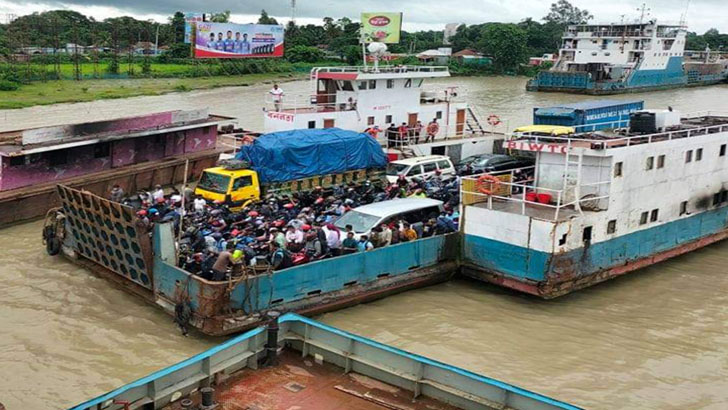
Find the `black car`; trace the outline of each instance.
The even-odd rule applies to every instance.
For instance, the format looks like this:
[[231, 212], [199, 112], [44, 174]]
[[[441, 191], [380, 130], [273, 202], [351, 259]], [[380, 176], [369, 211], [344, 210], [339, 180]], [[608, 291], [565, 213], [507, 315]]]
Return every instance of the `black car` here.
[[480, 154], [482, 155], [471, 156], [464, 159], [459, 162], [456, 167], [458, 175], [467, 175], [505, 171], [519, 168], [530, 167], [535, 164], [534, 159], [525, 157], [516, 157], [507, 155], [495, 154]]

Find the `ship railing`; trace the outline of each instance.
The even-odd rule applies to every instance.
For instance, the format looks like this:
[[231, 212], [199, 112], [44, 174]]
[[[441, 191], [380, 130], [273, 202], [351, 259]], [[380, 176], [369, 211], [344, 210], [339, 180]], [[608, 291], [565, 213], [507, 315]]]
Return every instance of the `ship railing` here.
[[588, 133], [604, 129], [610, 129], [615, 130], [619, 129], [628, 128], [630, 124], [630, 120], [628, 116], [627, 118], [621, 118], [623, 119], [598, 123], [579, 125], [574, 127], [576, 134]]
[[354, 97], [349, 101], [337, 101], [337, 94], [285, 94], [279, 99], [272, 95], [268, 94], [265, 98], [265, 105], [264, 110], [270, 112], [282, 112], [295, 114], [301, 112], [320, 112], [349, 111], [356, 110], [356, 105], [357, 101]]
[[535, 143], [554, 144], [562, 144], [572, 147], [600, 149], [648, 144], [685, 138], [690, 138], [715, 133], [728, 132], [728, 114], [716, 115], [715, 112], [707, 112], [696, 117], [691, 117], [683, 118], [683, 120], [698, 119], [714, 117], [715, 118], [725, 118], [725, 123], [721, 124], [674, 130], [642, 135], [635, 135], [612, 138], [590, 138], [590, 133], [581, 134], [570, 137], [564, 137], [545, 135], [540, 135], [532, 133], [525, 133], [518, 135], [512, 135], [512, 140], [527, 140]]
[[[466, 139], [476, 137], [491, 136], [505, 138], [507, 134], [498, 130], [505, 126], [503, 122], [497, 126], [491, 126], [486, 123], [480, 129], [472, 123], [468, 124], [467, 116], [465, 121], [446, 124], [439, 123], [440, 129], [431, 142], [437, 142]], [[422, 127], [408, 126], [406, 135], [402, 136], [399, 132], [395, 135], [389, 135], [386, 128], [379, 131], [379, 139], [385, 142], [387, 147], [399, 149], [411, 147], [411, 146], [425, 143], [427, 136], [427, 128], [429, 121], [422, 121]]]
[[[592, 193], [568, 200], [568, 196], [573, 196], [576, 191], [576, 185], [566, 190], [535, 186], [535, 180], [531, 177], [515, 182], [506, 182], [515, 179], [513, 171], [509, 174], [499, 173], [486, 173], [497, 177], [500, 181], [490, 194], [481, 192], [477, 188], [477, 180], [484, 174], [461, 177], [460, 201], [465, 206], [473, 205], [484, 206], [486, 209], [537, 217], [544, 220], [557, 221], [567, 212], [571, 214], [578, 213], [583, 209], [598, 210], [598, 206], [593, 206], [601, 201], [609, 198], [608, 194], [601, 195]], [[579, 188], [594, 188], [590, 191], [599, 192], [601, 186], [608, 185], [612, 181], [601, 181], [592, 183], [578, 184]], [[536, 196], [537, 200], [529, 199], [531, 194]]]
[[322, 67], [317, 67], [312, 69], [311, 74], [312, 78], [316, 78], [318, 73], [364, 73], [368, 74], [385, 73], [436, 73], [449, 72], [449, 68], [446, 66], [429, 66], [413, 65], [409, 66], [405, 65], [392, 66], [386, 65], [379, 65], [378, 69], [375, 69], [374, 66], [344, 66]]

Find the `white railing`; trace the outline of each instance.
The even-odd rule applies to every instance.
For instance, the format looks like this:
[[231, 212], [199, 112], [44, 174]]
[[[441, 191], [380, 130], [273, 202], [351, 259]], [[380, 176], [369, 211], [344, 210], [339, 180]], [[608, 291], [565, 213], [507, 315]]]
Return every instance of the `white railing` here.
[[[627, 136], [616, 138], [588, 138], [586, 133], [583, 137], [577, 135], [570, 137], [546, 136], [542, 136], [531, 133], [525, 133], [521, 136], [516, 136], [516, 139], [525, 139], [534, 141], [536, 143], [542, 142], [551, 143], [563, 143], [572, 146], [580, 146], [573, 143], [587, 143], [606, 148], [639, 145], [676, 139], [687, 138], [722, 132], [728, 132], [728, 118], [725, 124], [712, 125], [686, 129], [660, 132], [652, 134]], [[686, 118], [688, 120], [696, 117]]]
[[[336, 101], [337, 94], [291, 94], [293, 95], [284, 94], [279, 98], [269, 94], [265, 98], [265, 111], [279, 111], [283, 112], [296, 113], [300, 111], [310, 112], [337, 111], [348, 111], [355, 110], [357, 102], [355, 98], [350, 101]], [[331, 102], [319, 102], [319, 100], [326, 100]]]
[[[500, 182], [499, 185], [508, 188], [505, 195], [485, 194], [478, 191], [461, 188], [460, 197], [461, 203], [468, 205], [463, 196], [467, 195], [482, 198], [482, 201], [476, 201], [475, 203], [485, 204], [487, 209], [494, 210], [494, 203], [519, 203], [518, 213], [522, 215], [529, 215], [529, 209], [544, 209], [553, 211], [553, 216], [549, 218], [548, 215], [539, 215], [540, 218], [556, 221], [565, 209], [581, 212], [581, 203], [608, 199], [610, 195], [584, 196], [565, 202], [568, 194], [568, 190], [539, 187], [535, 186], [533, 178], [518, 183], [510, 182]], [[528, 200], [527, 196], [531, 193], [536, 194], [550, 194], [550, 201], [546, 203], [535, 200]], [[594, 183], [582, 184], [579, 187], [593, 187], [610, 184], [612, 181], [603, 181]], [[476, 181], [481, 175], [461, 177], [465, 180], [472, 181], [473, 186], [476, 186]], [[504, 213], [513, 211], [508, 209], [503, 209]], [[498, 172], [489, 175], [499, 176]], [[575, 186], [569, 190], [574, 190]]]
[[327, 72], [330, 73], [432, 73], [449, 72], [449, 68], [446, 66], [421, 66], [417, 65], [411, 66], [399, 66], [381, 65], [375, 70], [374, 66], [345, 66], [319, 67], [313, 68], [311, 72], [311, 76], [314, 77], [319, 73]]

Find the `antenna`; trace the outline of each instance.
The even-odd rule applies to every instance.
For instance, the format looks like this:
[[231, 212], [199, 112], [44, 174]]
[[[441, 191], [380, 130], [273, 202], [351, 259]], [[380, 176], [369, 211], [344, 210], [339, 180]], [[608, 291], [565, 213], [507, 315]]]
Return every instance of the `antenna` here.
[[291, 20], [295, 25], [296, 13], [296, 0], [291, 0]]
[[636, 10], [641, 12], [640, 19], [640, 25], [643, 24], [643, 21], [646, 16], [649, 16], [651, 8], [647, 8], [645, 3], [643, 3], [641, 7]]
[[685, 5], [685, 9], [683, 13], [681, 14], [680, 25], [683, 28], [687, 29], [687, 16], [690, 3], [690, 0], [686, 0]]

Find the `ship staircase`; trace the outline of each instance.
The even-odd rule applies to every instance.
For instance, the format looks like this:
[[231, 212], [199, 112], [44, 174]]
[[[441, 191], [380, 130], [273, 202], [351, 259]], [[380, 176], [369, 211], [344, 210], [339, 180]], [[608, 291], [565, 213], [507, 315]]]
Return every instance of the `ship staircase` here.
[[466, 126], [468, 131], [474, 134], [477, 133], [484, 135], [486, 132], [476, 114], [472, 108], [473, 107], [467, 107]]
[[[569, 140], [567, 145], [565, 157], [564, 170], [563, 187], [562, 189], [565, 194], [571, 190], [573, 191], [574, 209], [583, 215], [581, 204], [581, 187], [583, 163], [583, 150], [578, 150], [576, 154], [571, 147], [571, 140]], [[568, 201], [568, 197], [563, 200]]]

